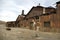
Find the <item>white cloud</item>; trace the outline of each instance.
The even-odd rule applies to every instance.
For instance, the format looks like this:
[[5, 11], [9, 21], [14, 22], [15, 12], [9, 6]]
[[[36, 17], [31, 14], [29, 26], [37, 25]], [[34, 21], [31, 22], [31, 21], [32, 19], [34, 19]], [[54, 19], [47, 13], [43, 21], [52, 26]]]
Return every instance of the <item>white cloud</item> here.
[[2, 10], [0, 13], [0, 20], [7, 21], [11, 21], [16, 20], [17, 14], [19, 13], [17, 13], [19, 9], [17, 8], [13, 1], [9, 0], [5, 0], [4, 2], [3, 0], [2, 8], [1, 6], [0, 10]]
[[13, 12], [7, 10], [3, 10], [5, 11], [2, 11], [0, 15], [0, 19], [4, 21], [11, 21], [15, 20], [17, 15]]
[[46, 6], [55, 6], [52, 4], [56, 4], [57, 1], [60, 1], [58, 0], [46, 0], [44, 4]]

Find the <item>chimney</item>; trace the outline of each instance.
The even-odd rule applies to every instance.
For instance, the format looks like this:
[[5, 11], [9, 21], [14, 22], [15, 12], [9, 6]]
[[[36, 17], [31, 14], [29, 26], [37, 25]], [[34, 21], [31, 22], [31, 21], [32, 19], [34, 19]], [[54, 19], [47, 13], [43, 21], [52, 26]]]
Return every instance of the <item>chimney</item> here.
[[60, 14], [60, 1], [56, 2], [57, 6], [56, 4], [56, 10], [57, 14]]
[[60, 26], [60, 1], [56, 2], [56, 11], [57, 15], [56, 18], [57, 22], [55, 23], [59, 24], [57, 26], [58, 29]]
[[24, 10], [22, 10], [22, 15], [24, 15]]
[[57, 2], [56, 3], [56, 4], [60, 4], [60, 1], [59, 1]]
[[45, 14], [45, 8], [43, 8], [43, 14]]
[[56, 6], [57, 8], [60, 7], [60, 1], [56, 2], [57, 5]]

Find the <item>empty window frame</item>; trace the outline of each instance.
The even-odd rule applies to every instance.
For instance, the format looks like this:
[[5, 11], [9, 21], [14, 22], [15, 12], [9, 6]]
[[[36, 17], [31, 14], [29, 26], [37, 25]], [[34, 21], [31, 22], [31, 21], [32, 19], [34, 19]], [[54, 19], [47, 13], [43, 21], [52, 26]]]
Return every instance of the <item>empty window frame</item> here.
[[36, 19], [39, 19], [39, 16], [35, 16]]
[[46, 21], [48, 22], [44, 22], [44, 27], [50, 27], [50, 21]]

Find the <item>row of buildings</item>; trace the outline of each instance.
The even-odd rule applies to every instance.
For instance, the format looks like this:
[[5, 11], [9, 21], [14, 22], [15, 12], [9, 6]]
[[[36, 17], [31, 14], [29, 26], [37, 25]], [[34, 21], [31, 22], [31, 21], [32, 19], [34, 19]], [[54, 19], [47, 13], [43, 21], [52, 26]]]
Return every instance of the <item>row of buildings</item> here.
[[19, 17], [15, 20], [17, 21], [13, 21], [7, 22], [6, 26], [9, 27], [19, 27], [26, 28], [34, 30], [46, 31], [50, 32], [51, 31], [55, 32], [53, 31], [60, 32], [59, 29], [60, 31], [60, 1], [59, 1], [57, 2], [56, 3], [56, 8], [49, 6], [51, 7], [46, 7], [40, 6], [40, 5], [35, 7], [33, 6], [29, 12], [28, 11], [27, 15], [24, 15], [24, 10], [22, 10], [22, 14], [18, 16]]

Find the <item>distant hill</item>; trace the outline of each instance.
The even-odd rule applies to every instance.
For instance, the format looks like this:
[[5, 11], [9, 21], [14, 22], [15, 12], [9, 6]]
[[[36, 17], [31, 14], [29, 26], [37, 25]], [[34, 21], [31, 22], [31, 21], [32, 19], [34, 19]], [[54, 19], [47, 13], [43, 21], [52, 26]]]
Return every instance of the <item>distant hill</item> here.
[[6, 22], [5, 21], [1, 21], [0, 19], [0, 24], [5, 24]]

